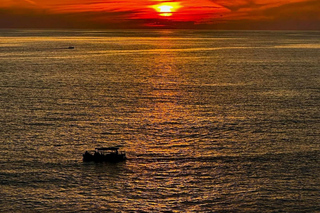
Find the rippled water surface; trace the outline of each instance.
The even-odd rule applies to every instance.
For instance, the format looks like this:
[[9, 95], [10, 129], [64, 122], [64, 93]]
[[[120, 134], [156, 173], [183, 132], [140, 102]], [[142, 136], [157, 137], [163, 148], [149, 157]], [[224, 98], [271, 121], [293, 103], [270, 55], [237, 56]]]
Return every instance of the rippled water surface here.
[[[320, 163], [319, 126], [320, 114], [320, 32], [186, 31], [70, 31], [0, 30], [0, 37], [0, 185], [0, 212], [241, 212], [320, 212]], [[102, 163], [82, 163], [82, 154], [97, 147], [121, 145], [129, 158], [126, 162], [116, 164]]]

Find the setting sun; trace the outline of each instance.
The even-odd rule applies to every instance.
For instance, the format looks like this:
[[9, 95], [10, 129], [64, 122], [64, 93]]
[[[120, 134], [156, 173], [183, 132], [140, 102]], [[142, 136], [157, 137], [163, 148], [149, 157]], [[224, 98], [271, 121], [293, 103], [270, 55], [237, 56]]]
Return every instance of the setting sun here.
[[226, 0], [133, 0], [106, 1], [72, 0], [65, 1], [61, 0], [0, 0], [0, 28], [28, 28], [59, 29], [63, 28], [82, 29], [131, 29], [150, 28], [217, 29], [240, 29], [244, 30], [255, 29], [275, 29], [320, 30], [319, 17], [320, 0], [234, 0], [230, 1]]
[[178, 10], [178, 9], [182, 7], [179, 2], [165, 2], [167, 3], [163, 3], [151, 6], [154, 9], [158, 12], [160, 16], [172, 16], [172, 14]]
[[160, 12], [170, 13], [173, 7], [171, 6], [166, 5], [163, 5], [158, 7], [160, 10]]

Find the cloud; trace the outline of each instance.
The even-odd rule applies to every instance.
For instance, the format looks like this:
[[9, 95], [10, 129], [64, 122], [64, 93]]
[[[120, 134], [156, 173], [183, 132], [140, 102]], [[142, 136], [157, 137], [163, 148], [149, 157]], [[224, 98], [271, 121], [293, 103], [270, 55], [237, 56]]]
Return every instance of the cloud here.
[[31, 5], [35, 5], [37, 4], [33, 1], [29, 0], [24, 0], [25, 2], [31, 4]]
[[243, 4], [226, 16], [224, 24], [225, 25], [217, 24], [218, 27], [225, 29], [275, 29], [292, 30], [296, 29], [305, 30], [320, 30], [320, 14], [317, 9], [320, 8], [320, 1], [316, 0], [304, 0], [306, 1], [284, 2], [284, 1], [276, 3], [271, 1], [267, 4], [262, 4], [262, 0], [259, 7], [255, 7], [257, 4], [253, 7], [248, 4]]
[[234, 1], [216, 0], [211, 0], [214, 2], [224, 7], [229, 9], [234, 12], [241, 10], [254, 9], [256, 9], [264, 6], [266, 4], [264, 3], [260, 3], [256, 1], [252, 0], [242, 0]]
[[[276, 12], [278, 8], [282, 10], [285, 9], [284, 13], [287, 11], [286, 8], [290, 8], [294, 10], [299, 14], [300, 6], [310, 6], [312, 7], [318, 5], [319, 1], [315, 0], [259, 0], [238, 0], [234, 1], [220, 0], [210, 0], [224, 7], [229, 8], [233, 17], [241, 16], [240, 17], [240, 18], [246, 16], [249, 18], [257, 18], [253, 15], [257, 14], [262, 13], [265, 11], [270, 11], [274, 10]], [[313, 13], [316, 12], [317, 8], [314, 8]]]
[[37, 4], [35, 1], [29, 0], [1, 0], [1, 3], [0, 8], [32, 8], [38, 5]]
[[0, 27], [65, 28], [136, 28], [151, 27], [187, 28], [226, 29], [320, 29], [319, 16], [320, 0], [236, 0], [232, 1], [228, 0], [172, 0], [169, 2], [179, 2], [180, 7], [171, 17], [162, 17], [150, 6], [167, 2], [167, 0], [138, 0], [134, 1], [124, 0], [107, 0], [103, 1], [73, 0], [64, 1], [60, 0], [53, 1], [49, 0], [2, 0], [0, 7]]
[[318, 0], [313, 0], [309, 1], [299, 2], [285, 4], [278, 7], [269, 8], [262, 11], [262, 15], [263, 14], [267, 17], [272, 17], [275, 19], [279, 19], [277, 18], [284, 19], [300, 19], [304, 20], [309, 19], [315, 19], [319, 20], [320, 16], [319, 10], [320, 6], [320, 1]]

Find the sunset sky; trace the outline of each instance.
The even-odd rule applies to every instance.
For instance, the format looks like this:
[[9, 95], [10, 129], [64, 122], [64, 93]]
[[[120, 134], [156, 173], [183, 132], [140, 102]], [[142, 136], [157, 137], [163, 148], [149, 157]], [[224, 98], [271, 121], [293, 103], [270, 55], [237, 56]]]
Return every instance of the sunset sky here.
[[233, 0], [167, 0], [109, 0], [0, 0], [0, 28], [63, 28], [106, 29], [147, 28], [180, 28], [203, 29], [283, 29], [320, 30], [320, 0]]

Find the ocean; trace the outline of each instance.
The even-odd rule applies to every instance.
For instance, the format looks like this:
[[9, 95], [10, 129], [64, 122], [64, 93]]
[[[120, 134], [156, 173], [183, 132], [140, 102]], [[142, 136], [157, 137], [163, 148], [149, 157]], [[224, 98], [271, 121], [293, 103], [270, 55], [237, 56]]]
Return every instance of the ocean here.
[[[160, 30], [98, 31], [72, 30], [0, 30], [0, 198], [0, 212], [320, 212], [320, 47], [320, 31], [218, 31]], [[110, 146], [120, 146], [127, 154], [128, 160], [120, 163], [92, 163], [82, 162], [82, 154], [87, 150]]]

